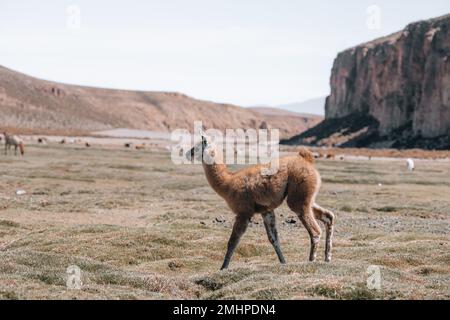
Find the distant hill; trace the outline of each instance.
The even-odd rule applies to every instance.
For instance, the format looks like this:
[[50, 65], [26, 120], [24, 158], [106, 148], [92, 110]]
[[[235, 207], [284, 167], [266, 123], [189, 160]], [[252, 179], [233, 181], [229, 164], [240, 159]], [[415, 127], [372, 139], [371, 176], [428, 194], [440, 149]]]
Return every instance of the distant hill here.
[[319, 115], [323, 116], [325, 112], [325, 103], [326, 97], [320, 97], [312, 99], [311, 99], [301, 102], [297, 102], [286, 104], [278, 105], [274, 107], [278, 108], [283, 109], [299, 113], [312, 114]]
[[316, 114], [302, 113], [291, 111], [285, 109], [281, 109], [276, 107], [250, 107], [249, 109], [265, 115], [287, 116], [300, 117], [315, 119], [322, 119], [323, 117], [319, 115]]
[[281, 137], [287, 138], [311, 127], [316, 123], [307, 117], [278, 114], [274, 111], [270, 114], [228, 104], [222, 104], [199, 100], [192, 98], [180, 93], [170, 92], [152, 92], [106, 89], [71, 85], [43, 80], [28, 76], [0, 66], [0, 127], [4, 128], [13, 129], [24, 132], [34, 131], [42, 133], [63, 130], [67, 132], [86, 132], [119, 128], [123, 128], [169, 132], [178, 128], [192, 130], [194, 121], [201, 120], [207, 128], [227, 129], [240, 128], [257, 128], [268, 126], [281, 129]]
[[274, 128], [280, 129], [280, 135], [285, 136], [287, 135], [292, 136], [287, 133], [285, 128], [289, 128], [289, 130], [295, 128], [302, 132], [309, 129], [313, 127], [322, 121], [324, 117], [316, 115], [296, 113], [291, 111], [268, 107], [253, 107], [248, 109], [250, 109], [261, 114], [264, 117], [266, 117], [268, 123]]

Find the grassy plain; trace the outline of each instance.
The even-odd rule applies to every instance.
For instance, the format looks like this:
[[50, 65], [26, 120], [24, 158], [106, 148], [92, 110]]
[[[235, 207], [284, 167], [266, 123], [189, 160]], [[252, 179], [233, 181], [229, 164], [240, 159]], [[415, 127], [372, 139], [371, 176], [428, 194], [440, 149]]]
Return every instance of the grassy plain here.
[[[82, 146], [49, 144], [45, 146], [30, 146], [25, 157], [0, 156], [0, 299], [232, 299], [450, 299], [450, 162], [441, 160], [417, 160], [415, 173], [407, 173], [404, 161], [396, 159], [370, 160], [318, 160], [317, 165], [324, 181], [317, 203], [336, 212], [337, 218], [332, 263], [323, 262], [323, 239], [320, 247], [319, 262], [307, 263], [309, 239], [305, 230], [294, 214], [284, 205], [277, 210], [278, 227], [287, 264], [279, 266], [275, 253], [267, 240], [261, 218], [256, 216], [238, 248], [228, 271], [219, 272], [234, 217], [223, 202], [207, 185], [201, 166], [177, 166], [171, 163], [168, 151], [154, 149], [141, 151], [99, 146], [88, 148]], [[375, 264], [381, 269], [381, 290], [370, 290], [366, 287], [367, 267]], [[68, 290], [66, 268], [75, 264], [81, 269], [82, 289]], [[18, 189], [26, 190], [26, 195], [16, 195]]]

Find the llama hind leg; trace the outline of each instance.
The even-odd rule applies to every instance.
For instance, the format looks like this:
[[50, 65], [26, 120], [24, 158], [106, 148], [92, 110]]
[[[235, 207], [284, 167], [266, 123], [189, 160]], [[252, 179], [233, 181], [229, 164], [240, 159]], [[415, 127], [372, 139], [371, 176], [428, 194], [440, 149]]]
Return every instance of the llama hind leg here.
[[227, 249], [227, 250], [221, 270], [228, 268], [231, 258], [242, 236], [245, 232], [247, 228], [249, 222], [249, 218], [251, 218], [247, 215], [243, 215], [245, 216], [237, 216], [233, 228], [232, 233], [228, 242]]
[[274, 248], [280, 262], [280, 263], [285, 264], [285, 259], [282, 252], [280, 247], [278, 235], [276, 227], [276, 223], [274, 211], [273, 211], [263, 214], [262, 215], [264, 223], [268, 238]]
[[291, 209], [296, 213], [306, 229], [309, 233], [311, 245], [310, 250], [309, 261], [315, 261], [316, 257], [317, 247], [319, 243], [321, 234], [321, 230], [314, 216], [313, 211], [311, 206], [307, 204], [300, 204], [299, 202], [293, 203], [288, 200], [288, 204]]
[[335, 218], [334, 213], [329, 210], [327, 210], [323, 208], [316, 204], [313, 205], [313, 210], [315, 218], [321, 221], [325, 224], [326, 230], [326, 234], [325, 255], [325, 259], [326, 263], [331, 261], [332, 242], [333, 234], [333, 230]]
[[304, 208], [303, 212], [297, 214], [310, 235], [311, 246], [310, 251], [309, 261], [313, 262], [316, 258], [316, 254], [318, 245], [320, 241], [321, 230], [316, 220], [313, 215], [311, 208]]

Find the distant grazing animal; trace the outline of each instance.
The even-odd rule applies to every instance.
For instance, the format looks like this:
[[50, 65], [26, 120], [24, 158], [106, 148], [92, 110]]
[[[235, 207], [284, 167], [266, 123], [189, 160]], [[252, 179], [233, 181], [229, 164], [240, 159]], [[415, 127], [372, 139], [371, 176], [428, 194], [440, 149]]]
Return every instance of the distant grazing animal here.
[[415, 167], [415, 165], [413, 159], [409, 158], [407, 159], [406, 160], [407, 168], [409, 172], [413, 172]]
[[91, 147], [91, 145], [87, 142], [85, 142], [85, 146], [87, 147]]
[[316, 220], [320, 220], [325, 224], [326, 232], [325, 262], [331, 261], [331, 255], [334, 215], [331, 211], [324, 209], [315, 203], [315, 199], [321, 184], [321, 178], [313, 164], [314, 160], [313, 155], [309, 150], [302, 147], [296, 155], [280, 158], [278, 171], [274, 172], [270, 175], [263, 175], [261, 170], [271, 170], [270, 164], [251, 166], [236, 172], [230, 172], [227, 167], [222, 161], [222, 152], [211, 143], [206, 135], [202, 133], [202, 140], [186, 153], [186, 157], [190, 162], [194, 158], [202, 162], [203, 167], [207, 180], [216, 193], [224, 199], [236, 216], [231, 236], [228, 242], [227, 250], [221, 270], [228, 268], [233, 253], [246, 230], [250, 219], [257, 213], [262, 215], [268, 238], [274, 248], [280, 262], [284, 265], [285, 259], [282, 253], [277, 233], [274, 210], [282, 204], [285, 198], [290, 209], [296, 213], [309, 233], [311, 246], [308, 260], [315, 261], [316, 253], [321, 234], [321, 229]]
[[15, 155], [17, 155], [17, 150], [19, 147], [21, 155], [24, 155], [24, 145], [23, 140], [18, 137], [13, 135], [9, 135], [5, 132], [4, 131], [5, 143], [5, 155], [7, 155], [8, 150], [12, 147], [10, 146], [14, 146], [15, 150]]
[[132, 143], [125, 143], [124, 146], [126, 148], [130, 148], [132, 145]]
[[145, 144], [140, 144], [142, 145], [137, 145], [136, 144], [135, 149], [140, 150], [146, 149], [145, 148]]
[[63, 138], [60, 142], [60, 144], [65, 144], [66, 142], [65, 138], [64, 140]]
[[38, 138], [38, 143], [41, 144], [46, 144], [48, 140], [47, 138], [43, 137], [42, 138]]

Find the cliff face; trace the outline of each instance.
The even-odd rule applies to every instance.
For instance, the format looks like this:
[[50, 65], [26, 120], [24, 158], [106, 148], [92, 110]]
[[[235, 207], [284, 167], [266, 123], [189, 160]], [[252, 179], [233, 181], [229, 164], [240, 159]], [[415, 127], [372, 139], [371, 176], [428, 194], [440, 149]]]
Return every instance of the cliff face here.
[[[410, 24], [404, 30], [380, 39], [354, 47], [338, 54], [333, 66], [330, 83], [332, 92], [325, 102], [325, 120], [321, 127], [327, 130], [327, 123], [332, 124], [339, 134], [346, 130], [337, 126], [339, 119], [346, 119], [345, 124], [352, 118], [358, 119], [362, 117], [373, 120], [369, 127], [350, 132], [348, 139], [343, 139], [338, 145], [349, 145], [356, 136], [360, 142], [364, 140], [366, 145], [359, 146], [370, 146], [374, 143], [378, 146], [409, 147], [422, 146], [419, 140], [441, 138], [450, 135], [450, 15]], [[318, 133], [324, 138], [337, 132], [329, 132], [325, 135], [323, 131]], [[301, 136], [311, 138], [311, 134], [307, 132]], [[321, 144], [320, 139], [312, 139], [317, 144]], [[361, 140], [361, 134], [366, 138]], [[381, 141], [388, 142], [380, 145]], [[371, 139], [366, 139], [370, 135]]]
[[450, 15], [431, 20], [414, 23], [407, 26], [403, 31], [345, 51], [339, 54], [335, 61], [332, 71], [331, 80], [331, 93], [326, 102], [326, 119], [340, 118], [358, 112], [371, 115], [380, 122], [379, 130], [381, 135], [385, 135], [400, 127], [411, 124], [413, 136], [421, 135], [428, 138], [434, 137], [449, 133], [450, 123]]

